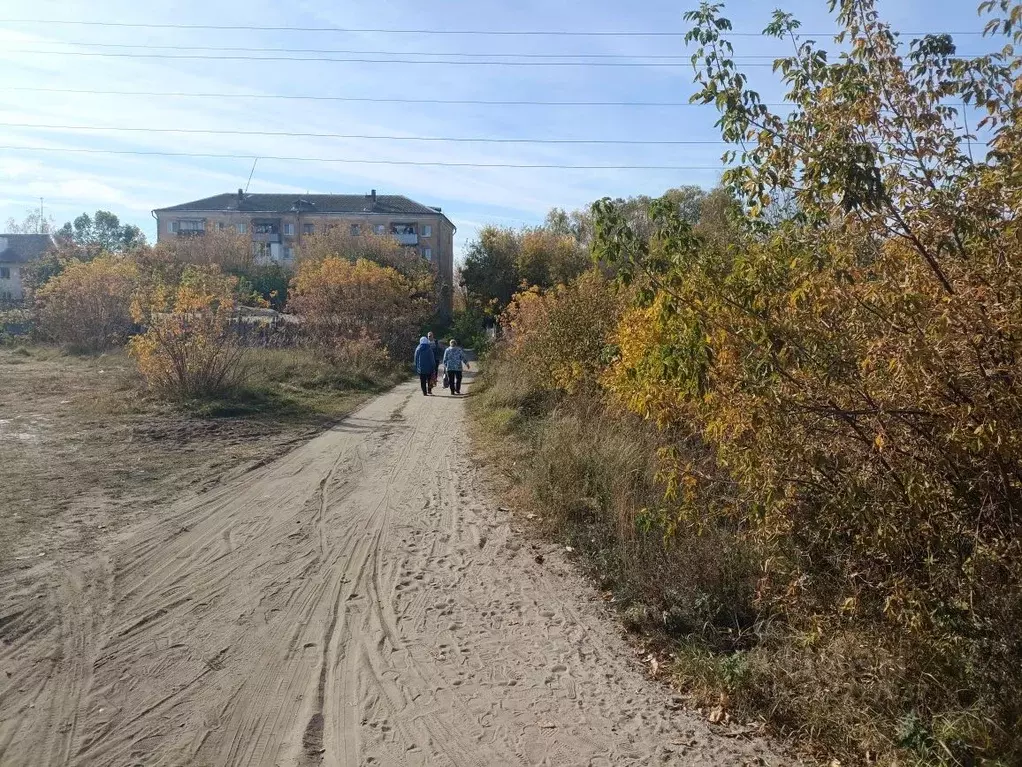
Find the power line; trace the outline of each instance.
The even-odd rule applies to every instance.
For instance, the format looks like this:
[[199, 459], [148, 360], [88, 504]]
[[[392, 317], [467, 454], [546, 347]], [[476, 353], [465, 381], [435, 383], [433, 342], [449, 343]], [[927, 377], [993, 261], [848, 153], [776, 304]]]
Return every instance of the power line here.
[[[524, 52], [503, 53], [493, 52], [488, 53], [450, 52], [366, 50], [356, 49], [291, 48], [268, 47], [125, 44], [76, 41], [55, 41], [44, 43], [50, 45], [77, 46], [93, 48], [126, 49], [142, 48], [148, 50], [189, 51], [297, 54], [318, 54], [402, 56], [473, 58], [511, 58], [534, 59], [605, 59], [681, 61], [691, 63], [692, 54], [623, 54], [578, 52], [574, 53], [546, 53]], [[735, 60], [772, 61], [788, 56], [776, 54], [738, 54], [728, 58]], [[956, 58], [975, 58], [983, 54], [959, 54]], [[68, 51], [57, 51], [47, 51], [47, 53], [68, 53]]]
[[[526, 52], [504, 53], [486, 53], [405, 51], [304, 48], [233, 47], [229, 46], [163, 45], [101, 43], [74, 41], [54, 41], [45, 44], [119, 49], [140, 48], [151, 50], [193, 51], [307, 54], [377, 55], [386, 56], [446, 56], [460, 58], [484, 58], [488, 57], [536, 59], [569, 59], [582, 58], [605, 59], [635, 59], [640, 60], [661, 59], [691, 61], [691, 54], [620, 54], [598, 53], [542, 53]], [[732, 57], [740, 59], [773, 59], [777, 56], [749, 54]]]
[[[17, 24], [162, 29], [233, 31], [266, 31], [319, 33], [377, 34], [475, 36], [562, 37], [684, 37], [688, 30], [658, 31], [641, 30], [625, 31], [539, 30], [493, 30], [407, 29], [282, 26], [142, 23], [65, 20], [23, 19], [0, 19], [0, 24]], [[983, 36], [982, 31], [962, 31], [956, 32], [934, 31], [904, 31], [899, 34], [921, 36], [938, 34]], [[728, 36], [741, 37], [763, 37], [763, 32], [728, 31]], [[835, 34], [837, 30], [828, 32], [798, 32], [803, 36], [822, 36]]]
[[[85, 51], [56, 51], [25, 49], [4, 49], [3, 53], [84, 57], [95, 58], [119, 58], [142, 59], [225, 61], [270, 61], [381, 64], [420, 65], [539, 67], [608, 67], [631, 68], [687, 68], [691, 66], [690, 61], [669, 60], [659, 61], [608, 61], [604, 60], [584, 61], [539, 61], [535, 60], [519, 61], [489, 59], [483, 60], [435, 59], [386, 59], [351, 57], [295, 56], [268, 56], [229, 55], [215, 56], [204, 54], [120, 53]], [[769, 62], [742, 63], [742, 67], [753, 67], [774, 68], [773, 60], [791, 57], [778, 56]], [[960, 56], [956, 59], [970, 58]]]
[[453, 143], [535, 144], [576, 145], [721, 145], [727, 143], [719, 140], [693, 140], [591, 139], [555, 138], [449, 137], [352, 134], [309, 132], [213, 129], [136, 127], [122, 126], [87, 126], [0, 122], [0, 127], [68, 131], [96, 131], [185, 134], [254, 136], [305, 138], [325, 138], [363, 140]]
[[[276, 61], [376, 64], [503, 66], [530, 67], [665, 67], [674, 68], [691, 66], [686, 63], [671, 61], [660, 62], [638, 61], [621, 62], [617, 61], [542, 61], [466, 60], [449, 59], [439, 60], [395, 59], [384, 59], [353, 57], [289, 56], [257, 56], [235, 55], [214, 56], [203, 54], [119, 53], [84, 51], [53, 51], [26, 49], [5, 49], [3, 53], [104, 58], [227, 61]], [[745, 66], [773, 67], [771, 63], [753, 63]]]
[[213, 159], [263, 160], [293, 162], [314, 162], [336, 164], [347, 164], [476, 168], [490, 168], [594, 170], [684, 170], [721, 171], [722, 165], [702, 166], [662, 165], [575, 165], [553, 164], [479, 163], [432, 161], [377, 160], [289, 156], [248, 155], [228, 153], [208, 153], [170, 152], [151, 150], [126, 150], [0, 145], [0, 150], [86, 154], [156, 156]]
[[[426, 99], [304, 95], [162, 91], [139, 91], [49, 88], [40, 88], [17, 86], [0, 86], [0, 91], [89, 95], [118, 95], [152, 97], [269, 99], [377, 103], [497, 106], [589, 106], [612, 107], [692, 107], [705, 105], [685, 101], [680, 102], [626, 101], [556, 101], [510, 100], [442, 99]], [[777, 102], [766, 106], [790, 106], [791, 102]]]

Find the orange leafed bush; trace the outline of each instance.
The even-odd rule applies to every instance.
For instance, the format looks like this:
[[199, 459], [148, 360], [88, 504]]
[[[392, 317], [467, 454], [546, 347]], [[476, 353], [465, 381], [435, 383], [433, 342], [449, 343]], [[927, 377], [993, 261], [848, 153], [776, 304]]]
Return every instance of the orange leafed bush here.
[[214, 396], [226, 393], [240, 382], [242, 375], [242, 350], [231, 324], [235, 317], [235, 296], [238, 279], [223, 274], [217, 266], [199, 267], [189, 266], [182, 271], [179, 278], [170, 280], [152, 279], [137, 292], [132, 304], [132, 313], [137, 322], [147, 328], [144, 334], [133, 337], [128, 350], [136, 360], [141, 374], [153, 390], [177, 399], [187, 399]]
[[138, 277], [138, 270], [132, 260], [107, 254], [88, 262], [72, 261], [62, 272], [39, 289], [36, 294], [38, 316], [41, 332], [46, 338], [82, 351], [96, 351], [123, 344], [132, 330], [131, 299]]
[[428, 316], [431, 306], [429, 301], [417, 296], [413, 284], [393, 268], [381, 266], [363, 258], [353, 262], [332, 256], [317, 260], [302, 260], [290, 286], [289, 310], [300, 319], [303, 334], [312, 341], [325, 347], [367, 338], [376, 339], [392, 352], [405, 357], [413, 347], [420, 323]]
[[521, 375], [535, 378], [538, 386], [550, 386], [568, 392], [573, 392], [584, 386], [595, 386], [603, 365], [606, 348], [622, 307], [622, 301], [617, 291], [597, 271], [590, 271], [567, 285], [558, 286], [544, 293], [535, 288], [516, 294], [502, 317], [506, 338], [504, 354], [521, 368]]

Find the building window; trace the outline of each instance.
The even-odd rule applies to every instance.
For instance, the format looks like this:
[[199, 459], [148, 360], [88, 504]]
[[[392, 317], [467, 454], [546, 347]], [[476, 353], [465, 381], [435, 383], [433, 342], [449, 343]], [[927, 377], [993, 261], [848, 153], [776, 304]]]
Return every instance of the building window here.
[[181, 220], [177, 222], [177, 231], [180, 233], [187, 233], [205, 232], [205, 220]]
[[219, 231], [223, 231], [227, 228], [226, 227], [225, 223], [221, 221], [222, 222], [217, 222], [217, 230]]
[[432, 237], [432, 226], [427, 224], [422, 226], [422, 237]]
[[286, 236], [293, 236], [295, 231], [294, 223], [283, 223], [283, 234]]
[[9, 267], [0, 267], [0, 279], [10, 279], [11, 275]]
[[243, 223], [239, 223], [235, 225], [236, 232], [240, 234], [245, 234], [247, 231], [247, 224]]
[[169, 233], [178, 233], [178, 221], [169, 221]]
[[286, 260], [292, 260], [294, 256], [293, 248], [289, 246], [285, 246], [283, 249], [283, 258]]
[[424, 247], [422, 252], [425, 259], [432, 261], [432, 251], [430, 247]]
[[350, 224], [350, 235], [354, 237], [360, 236], [361, 232], [360, 225], [358, 224]]
[[374, 233], [377, 235], [385, 235], [385, 225], [381, 224], [374, 225]]
[[303, 227], [302, 231], [304, 235], [313, 235], [315, 232], [315, 228], [314, 224], [306, 223]]

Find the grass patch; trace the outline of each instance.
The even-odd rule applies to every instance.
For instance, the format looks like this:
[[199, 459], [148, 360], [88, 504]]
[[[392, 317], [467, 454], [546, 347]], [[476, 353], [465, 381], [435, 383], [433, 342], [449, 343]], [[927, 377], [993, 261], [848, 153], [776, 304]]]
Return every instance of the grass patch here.
[[183, 407], [194, 415], [205, 418], [272, 418], [285, 417], [307, 422], [329, 422], [343, 417], [349, 413], [353, 406], [371, 395], [385, 391], [403, 380], [407, 374], [396, 367], [384, 370], [349, 369], [333, 364], [321, 354], [311, 349], [258, 349], [247, 349], [242, 363], [244, 370], [243, 383], [224, 396], [186, 402]]

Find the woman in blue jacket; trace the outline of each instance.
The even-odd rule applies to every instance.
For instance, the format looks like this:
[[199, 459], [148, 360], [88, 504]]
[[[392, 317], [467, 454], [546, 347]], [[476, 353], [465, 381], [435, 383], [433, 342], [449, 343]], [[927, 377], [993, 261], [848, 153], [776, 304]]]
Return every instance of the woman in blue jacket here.
[[414, 354], [414, 360], [416, 371], [419, 375], [422, 392], [424, 396], [428, 396], [430, 392], [430, 380], [433, 375], [436, 368], [436, 362], [432, 348], [427, 337], [423, 336], [420, 340]]

